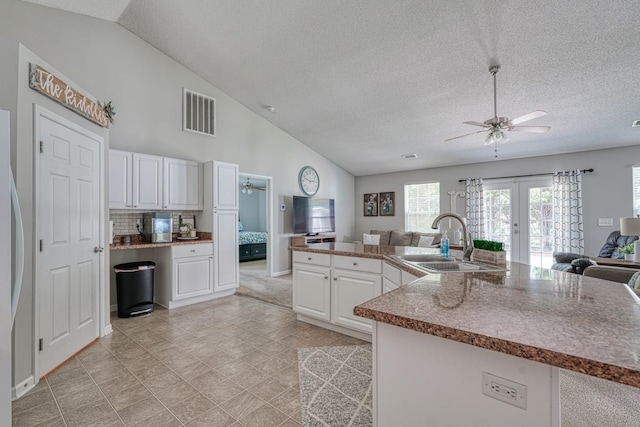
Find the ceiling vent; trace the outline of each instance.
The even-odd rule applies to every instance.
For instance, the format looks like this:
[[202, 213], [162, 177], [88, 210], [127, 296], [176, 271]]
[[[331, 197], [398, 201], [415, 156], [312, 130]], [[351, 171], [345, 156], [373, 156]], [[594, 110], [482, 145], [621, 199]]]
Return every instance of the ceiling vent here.
[[216, 99], [188, 90], [185, 87], [183, 97], [183, 131], [190, 131], [205, 135], [212, 136], [216, 136]]

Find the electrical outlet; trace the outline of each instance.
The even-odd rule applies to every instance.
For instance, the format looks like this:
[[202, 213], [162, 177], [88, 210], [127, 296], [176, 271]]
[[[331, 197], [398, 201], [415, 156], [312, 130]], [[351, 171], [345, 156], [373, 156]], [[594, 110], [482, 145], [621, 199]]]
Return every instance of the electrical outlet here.
[[493, 398], [526, 410], [527, 402], [527, 386], [494, 375], [483, 371], [482, 381], [483, 379], [482, 390], [483, 394]]

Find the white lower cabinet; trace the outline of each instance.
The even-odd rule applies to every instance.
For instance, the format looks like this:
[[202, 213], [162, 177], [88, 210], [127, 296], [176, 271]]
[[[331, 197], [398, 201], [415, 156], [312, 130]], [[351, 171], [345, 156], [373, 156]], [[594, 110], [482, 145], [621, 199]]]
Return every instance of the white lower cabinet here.
[[317, 266], [309, 264], [295, 263], [293, 271], [293, 281], [299, 285], [293, 287], [293, 304], [295, 312], [311, 317], [326, 321], [330, 321], [331, 317], [331, 308], [330, 279], [331, 271], [330, 267]]
[[209, 244], [194, 244], [173, 246], [162, 252], [155, 276], [156, 286], [155, 285], [156, 302], [168, 308], [173, 308], [211, 299], [213, 295], [213, 246]]
[[372, 332], [371, 320], [354, 315], [353, 311], [355, 306], [365, 302], [381, 295], [382, 291], [380, 273], [374, 274], [348, 270], [334, 269], [331, 294], [332, 321], [339, 325], [370, 333]]

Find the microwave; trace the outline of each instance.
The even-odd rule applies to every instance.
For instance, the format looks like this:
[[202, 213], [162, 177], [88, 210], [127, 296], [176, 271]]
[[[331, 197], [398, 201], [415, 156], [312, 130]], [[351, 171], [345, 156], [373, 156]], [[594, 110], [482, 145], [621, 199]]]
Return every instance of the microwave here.
[[143, 214], [143, 234], [146, 242], [157, 243], [172, 242], [172, 216], [170, 212], [150, 212]]

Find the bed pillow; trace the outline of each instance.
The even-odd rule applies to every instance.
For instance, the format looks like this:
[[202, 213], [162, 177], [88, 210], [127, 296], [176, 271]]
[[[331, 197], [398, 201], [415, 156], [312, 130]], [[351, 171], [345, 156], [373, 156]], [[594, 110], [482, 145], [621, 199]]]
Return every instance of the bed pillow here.
[[238, 231], [240, 232], [244, 231], [244, 227], [242, 222], [240, 220], [238, 223]]
[[380, 238], [381, 236], [377, 234], [371, 234], [363, 233], [363, 244], [372, 245], [380, 245]]

